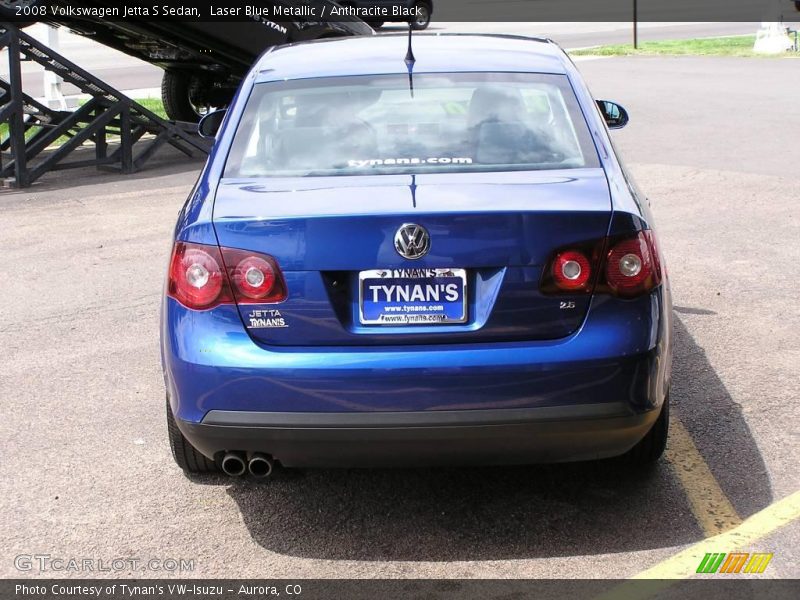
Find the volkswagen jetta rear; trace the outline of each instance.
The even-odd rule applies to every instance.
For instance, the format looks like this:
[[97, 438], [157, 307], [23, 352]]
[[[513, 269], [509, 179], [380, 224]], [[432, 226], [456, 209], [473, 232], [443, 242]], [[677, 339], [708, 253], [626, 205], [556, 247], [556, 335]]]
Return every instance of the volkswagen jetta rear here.
[[624, 454], [642, 463], [659, 457], [666, 437], [670, 361], [669, 292], [648, 209], [617, 161], [603, 119], [574, 67], [556, 45], [547, 42], [482, 36], [417, 37], [411, 62], [401, 36], [314, 43], [281, 48], [264, 56], [254, 68], [225, 119], [213, 153], [178, 222], [162, 317], [162, 342], [171, 442], [178, 465], [191, 472], [221, 468], [229, 474], [269, 474], [274, 460], [286, 466], [339, 466], [506, 463], [594, 459]]

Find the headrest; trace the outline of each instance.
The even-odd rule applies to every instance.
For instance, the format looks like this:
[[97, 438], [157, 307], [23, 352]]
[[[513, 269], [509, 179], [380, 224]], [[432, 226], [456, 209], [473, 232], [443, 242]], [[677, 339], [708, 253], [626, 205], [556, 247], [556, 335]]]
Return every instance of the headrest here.
[[490, 121], [510, 122], [520, 120], [525, 113], [525, 105], [519, 90], [515, 88], [505, 88], [497, 86], [483, 86], [475, 89], [471, 98], [468, 111], [468, 127], [472, 128], [483, 122]]

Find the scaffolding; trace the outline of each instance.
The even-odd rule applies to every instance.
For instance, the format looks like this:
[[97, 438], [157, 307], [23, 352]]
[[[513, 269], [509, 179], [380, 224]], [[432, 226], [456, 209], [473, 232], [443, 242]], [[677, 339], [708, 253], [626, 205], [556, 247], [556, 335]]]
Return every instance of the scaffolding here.
[[[89, 166], [113, 169], [125, 174], [138, 172], [160, 147], [169, 144], [190, 157], [208, 154], [210, 142], [198, 136], [196, 123], [167, 121], [31, 37], [11, 23], [0, 22], [0, 50], [6, 49], [8, 60], [8, 80], [0, 79], [0, 175], [6, 185], [22, 188], [29, 186], [47, 172]], [[88, 99], [74, 111], [51, 109], [24, 92], [21, 65], [23, 61], [33, 61], [78, 89]], [[88, 142], [94, 144], [94, 158], [66, 159]]]

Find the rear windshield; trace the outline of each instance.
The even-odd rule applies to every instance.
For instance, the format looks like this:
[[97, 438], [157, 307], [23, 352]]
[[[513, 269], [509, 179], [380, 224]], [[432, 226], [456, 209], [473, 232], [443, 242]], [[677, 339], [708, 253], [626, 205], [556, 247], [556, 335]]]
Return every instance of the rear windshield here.
[[247, 103], [226, 164], [225, 176], [239, 178], [470, 172], [520, 170], [565, 169], [598, 166], [598, 158], [585, 121], [566, 76], [545, 74], [483, 73], [435, 74], [341, 77], [257, 84]]

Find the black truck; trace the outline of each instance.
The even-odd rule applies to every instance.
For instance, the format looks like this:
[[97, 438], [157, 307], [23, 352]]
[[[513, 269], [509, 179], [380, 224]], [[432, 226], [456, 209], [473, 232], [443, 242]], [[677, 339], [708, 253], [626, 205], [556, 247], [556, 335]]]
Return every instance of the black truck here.
[[[200, 21], [160, 16], [156, 18], [127, 16], [123, 21], [106, 16], [88, 15], [75, 16], [75, 7], [102, 9], [119, 8], [120, 4], [114, 0], [0, 0], [0, 20], [9, 21], [21, 26], [42, 22], [67, 28], [73, 32], [165, 69], [162, 81], [162, 95], [166, 113], [172, 120], [196, 122], [209, 109], [228, 106], [241, 79], [258, 56], [268, 47], [292, 42], [334, 37], [375, 34], [371, 27], [356, 17], [339, 16], [334, 20], [317, 21], [299, 18], [277, 22], [264, 17], [235, 20]], [[292, 0], [270, 0], [269, 4], [298, 5]], [[332, 0], [317, 0], [317, 4], [336, 5]]]

